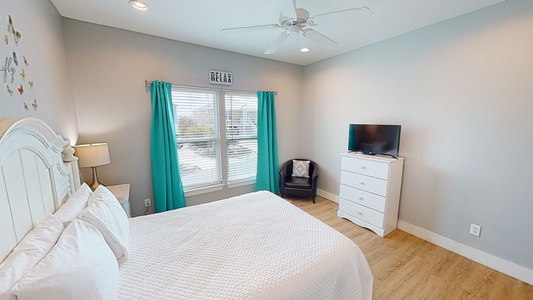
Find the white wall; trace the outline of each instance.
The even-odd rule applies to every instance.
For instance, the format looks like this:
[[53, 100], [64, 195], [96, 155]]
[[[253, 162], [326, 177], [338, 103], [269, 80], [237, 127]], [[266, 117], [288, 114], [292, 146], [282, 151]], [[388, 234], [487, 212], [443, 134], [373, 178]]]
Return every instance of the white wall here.
[[[64, 23], [65, 39], [79, 127], [80, 142], [109, 142], [112, 164], [99, 168], [99, 177], [103, 183], [112, 184], [131, 182], [132, 213], [136, 215], [144, 213], [143, 199], [153, 196], [152, 191], [150, 153], [150, 127], [151, 117], [150, 96], [145, 89], [144, 80], [161, 80], [183, 85], [208, 86], [208, 70], [232, 71], [235, 83], [230, 88], [240, 90], [274, 90], [278, 92], [276, 99], [279, 153], [280, 163], [299, 154], [299, 142], [293, 138], [300, 135], [300, 114], [303, 67], [233, 53], [116, 29], [65, 19]], [[186, 198], [189, 206], [254, 190], [256, 186], [248, 186], [227, 191]]]
[[[533, 270], [533, 217], [533, 204], [531, 190], [533, 175], [533, 160], [530, 153], [533, 146], [533, 2], [528, 0], [510, 0], [501, 4], [342, 55], [304, 67], [304, 94], [302, 127], [307, 134], [302, 136], [301, 145], [303, 154], [315, 160], [321, 167], [320, 189], [333, 194], [338, 194], [340, 158], [339, 153], [347, 150], [348, 123], [382, 123], [402, 125], [400, 153], [405, 159], [400, 212], [400, 219], [440, 235]], [[481, 237], [477, 238], [468, 234], [470, 222], [483, 226]]]
[[[4, 73], [0, 71], [0, 118], [11, 117], [33, 117], [41, 119], [48, 123], [53, 129], [75, 143], [78, 135], [75, 111], [66, 60], [65, 48], [63, 42], [62, 19], [52, 4], [48, 1], [16, 0], [18, 1], [0, 0], [0, 30], [1, 34], [0, 51], [0, 60], [3, 67], [6, 58], [13, 56], [13, 52], [17, 53], [18, 66], [11, 64], [16, 69], [13, 86], [9, 83], [11, 80], [9, 74], [6, 82], [2, 81]], [[19, 32], [21, 37], [17, 45], [11, 35], [7, 33], [8, 16], [11, 16], [15, 30]], [[20, 96], [14, 84], [23, 85], [24, 93]], [[36, 111], [30, 104], [37, 99], [38, 106]], [[7, 91], [6, 84], [10, 85], [14, 93], [10, 95]], [[29, 88], [29, 80], [34, 81], [34, 89]], [[9, 38], [9, 44], [5, 45], [4, 38], [7, 34]], [[22, 68], [26, 76], [24, 80], [21, 76]], [[23, 57], [27, 58], [28, 66], [24, 64]], [[28, 105], [29, 110], [24, 109], [24, 102]]]

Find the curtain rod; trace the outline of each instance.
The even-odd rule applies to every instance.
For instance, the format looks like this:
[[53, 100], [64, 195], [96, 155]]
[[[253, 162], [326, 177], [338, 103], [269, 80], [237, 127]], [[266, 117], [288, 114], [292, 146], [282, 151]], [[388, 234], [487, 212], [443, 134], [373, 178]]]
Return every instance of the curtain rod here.
[[[203, 87], [199, 86], [185, 85], [175, 84], [171, 83], [171, 85], [175, 87], [188, 88], [198, 89], [205, 90], [213, 90], [213, 89], [225, 92], [227, 91], [230, 92], [253, 93], [256, 93], [257, 91], [248, 90], [244, 90], [226, 89], [220, 88], [218, 89], [210, 87]], [[150, 92], [150, 88], [152, 81], [145, 80], [146, 90], [147, 94], [148, 93]], [[274, 94], [277, 95], [277, 91], [274, 91]]]

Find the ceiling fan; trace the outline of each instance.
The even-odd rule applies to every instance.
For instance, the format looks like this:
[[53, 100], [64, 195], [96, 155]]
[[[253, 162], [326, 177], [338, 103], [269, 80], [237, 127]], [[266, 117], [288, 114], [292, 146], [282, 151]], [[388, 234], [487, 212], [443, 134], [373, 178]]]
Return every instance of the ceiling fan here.
[[305, 9], [296, 7], [296, 0], [280, 0], [281, 10], [278, 24], [270, 24], [250, 26], [229, 28], [222, 29], [222, 32], [243, 32], [264, 30], [281, 28], [283, 31], [280, 36], [275, 39], [270, 45], [264, 53], [265, 54], [272, 54], [276, 52], [287, 39], [290, 34], [300, 34], [312, 41], [327, 48], [337, 44], [334, 40], [308, 27], [317, 26], [314, 19], [318, 17], [356, 10], [368, 10], [371, 14], [372, 12], [368, 6], [357, 7], [313, 15], [315, 16], [310, 16], [309, 12]]

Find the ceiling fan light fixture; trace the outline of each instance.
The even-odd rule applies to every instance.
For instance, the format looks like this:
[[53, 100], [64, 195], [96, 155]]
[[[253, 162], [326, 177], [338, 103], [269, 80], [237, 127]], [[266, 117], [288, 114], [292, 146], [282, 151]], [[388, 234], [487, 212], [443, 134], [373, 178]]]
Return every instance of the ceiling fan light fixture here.
[[139, 0], [130, 0], [129, 3], [136, 9], [142, 11], [146, 11], [148, 9], [148, 5], [144, 2]]
[[310, 51], [310, 48], [304, 47], [300, 49], [300, 52], [305, 53]]

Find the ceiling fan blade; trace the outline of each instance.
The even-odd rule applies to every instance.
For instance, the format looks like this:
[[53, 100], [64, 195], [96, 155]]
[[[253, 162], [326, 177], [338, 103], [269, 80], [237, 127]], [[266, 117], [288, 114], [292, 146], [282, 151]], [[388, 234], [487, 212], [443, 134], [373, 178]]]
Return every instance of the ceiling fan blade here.
[[243, 27], [225, 28], [220, 31], [224, 32], [244, 32], [257, 31], [264, 30], [280, 28], [278, 24], [267, 24], [265, 25], [247, 26]]
[[295, 19], [297, 19], [297, 15], [296, 11], [295, 4], [294, 0], [280, 0], [280, 5], [282, 14], [288, 18]]
[[327, 15], [329, 15], [339, 13], [356, 10], [360, 11], [367, 10], [371, 13], [373, 14], [372, 10], [367, 6], [361, 6], [363, 7], [358, 7], [347, 9], [341, 10], [325, 13], [314, 15], [313, 18], [320, 17]]
[[264, 53], [265, 54], [272, 54], [276, 52], [289, 36], [287, 33], [283, 32], [268, 48]]
[[318, 44], [323, 46], [330, 47], [335, 45], [338, 43], [314, 30], [310, 29], [304, 29], [301, 34], [310, 40]]

